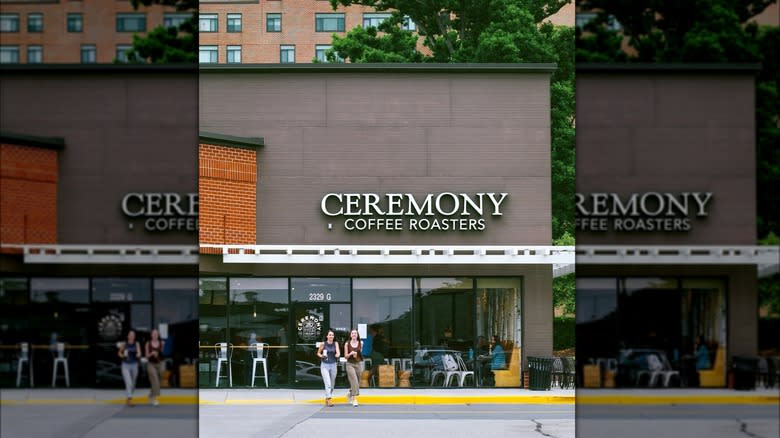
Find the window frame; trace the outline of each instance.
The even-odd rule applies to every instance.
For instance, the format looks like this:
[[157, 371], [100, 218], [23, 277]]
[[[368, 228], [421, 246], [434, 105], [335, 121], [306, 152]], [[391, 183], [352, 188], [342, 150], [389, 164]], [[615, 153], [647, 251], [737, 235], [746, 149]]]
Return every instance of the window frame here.
[[[266, 32], [271, 33], [275, 33], [282, 32], [282, 13], [266, 13]], [[271, 18], [278, 19], [278, 30], [273, 29], [272, 30], [270, 26], [271, 22]]]
[[[219, 61], [219, 46], [215, 45], [199, 45], [199, 53], [198, 64], [217, 64]], [[200, 57], [202, 52], [206, 51], [215, 53], [214, 61], [202, 62]]]
[[12, 54], [15, 48], [16, 59], [12, 62], [2, 62], [2, 56], [0, 56], [0, 65], [19, 64], [20, 62], [20, 54], [19, 45], [0, 45], [0, 54], [7, 51]]
[[[295, 64], [296, 46], [293, 44], [280, 44], [280, 63], [284, 64], [288, 63]], [[287, 52], [292, 52], [292, 61], [285, 61], [283, 56]]]
[[[231, 33], [242, 33], [242, 13], [226, 13], [226, 32]], [[236, 16], [238, 21], [238, 25], [237, 30], [235, 26], [231, 29], [231, 20], [236, 20]]]
[[[80, 58], [81, 64], [93, 64], [97, 63], [97, 49], [96, 44], [81, 44], [80, 49]], [[91, 51], [94, 55], [94, 60], [85, 62], [84, 58], [85, 54], [89, 49], [93, 49]]]
[[12, 26], [10, 30], [3, 30], [1, 25], [0, 28], [0, 33], [20, 33], [20, 13], [0, 13], [0, 22], [7, 20], [11, 23], [16, 25]]
[[[38, 64], [43, 63], [43, 46], [38, 44], [34, 44], [36, 45], [28, 45], [27, 48], [27, 63], [30, 64]], [[31, 50], [33, 50], [37, 51], [40, 57], [39, 61], [34, 62], [30, 62], [30, 58]]]
[[[315, 13], [315, 32], [325, 32], [334, 33], [345, 32], [345, 13]], [[325, 20], [333, 20], [334, 18], [336, 21], [336, 25], [335, 29], [325, 28]]]
[[[66, 33], [83, 33], [83, 13], [66, 13]], [[78, 23], [78, 29], [74, 31], [75, 27], [71, 27], [71, 24], [76, 24], [74, 23]], [[76, 21], [76, 17], [78, 20]]]
[[[32, 12], [27, 14], [27, 33], [42, 33], [44, 30], [44, 14], [39, 12]], [[40, 27], [36, 29], [31, 29], [31, 18], [40, 18]]]
[[[229, 64], [241, 64], [242, 62], [241, 57], [242, 59], [242, 46], [240, 45], [230, 45], [226, 46], [226, 63]], [[237, 62], [236, 61], [232, 61], [230, 60], [231, 56], [230, 57], [232, 51], [235, 55], [235, 52], [238, 52], [238, 56], [239, 58]]]
[[[147, 26], [147, 22], [146, 13], [141, 13], [117, 12], [116, 17], [115, 27], [116, 32], [127, 33], [146, 32]], [[136, 19], [141, 18], [143, 19], [142, 23], [143, 25], [141, 29], [133, 29], [129, 30], [125, 29], [125, 23], [123, 19], [130, 19], [129, 18]], [[120, 23], [122, 23], [122, 27], [120, 30]]]
[[[218, 14], [214, 14], [208, 13], [210, 14], [199, 14], [198, 19], [198, 32], [209, 33], [215, 33], [219, 31]], [[211, 24], [213, 21], [213, 30], [206, 30], [202, 29], [201, 24], [203, 20], [208, 20]]]
[[[173, 12], [165, 12], [163, 15], [163, 26], [168, 27], [174, 27], [178, 28], [182, 23], [188, 21], [193, 15], [189, 13]], [[175, 21], [182, 20], [176, 24], [165, 24], [167, 20]]]
[[[380, 24], [386, 20], [392, 17], [391, 13], [368, 12], [364, 12], [362, 18], [362, 24], [363, 28], [373, 27], [378, 29]], [[381, 16], [381, 20], [375, 25], [370, 23], [376, 20], [380, 18]], [[370, 24], [367, 25], [367, 20]]]

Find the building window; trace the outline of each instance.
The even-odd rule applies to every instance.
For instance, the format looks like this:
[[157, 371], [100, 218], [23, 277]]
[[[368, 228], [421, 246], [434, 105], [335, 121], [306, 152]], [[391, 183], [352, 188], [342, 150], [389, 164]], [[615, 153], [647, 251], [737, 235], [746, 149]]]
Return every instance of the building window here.
[[179, 26], [191, 18], [192, 16], [191, 14], [183, 13], [164, 13], [163, 18], [163, 25], [166, 27], [170, 27], [179, 28]]
[[363, 13], [363, 28], [373, 27], [378, 28], [381, 23], [392, 16], [390, 13]]
[[[327, 58], [326, 52], [331, 49], [333, 45], [315, 45], [315, 57], [318, 62], [324, 63], [331, 62]], [[343, 62], [343, 60], [339, 57], [337, 53], [334, 53], [335, 57], [335, 62]]]
[[0, 32], [19, 32], [19, 15], [14, 13], [15, 14], [2, 13], [4, 14], [0, 14]]
[[116, 32], [146, 32], [146, 16], [142, 13], [117, 13], [116, 20]]
[[315, 16], [315, 32], [344, 32], [345, 28], [345, 19], [343, 13], [317, 13]]
[[127, 63], [129, 60], [127, 51], [131, 49], [132, 49], [132, 45], [117, 45], [116, 48], [116, 60], [123, 63]]
[[218, 63], [218, 50], [217, 46], [199, 46], [199, 63]]
[[42, 46], [38, 45], [31, 45], [27, 47], [27, 64], [37, 64], [42, 63], [42, 58], [43, 50]]
[[266, 32], [281, 32], [282, 28], [281, 13], [267, 13], [266, 16]]
[[83, 28], [82, 13], [67, 13], [67, 32], [82, 32]]
[[43, 14], [39, 13], [30, 13], [27, 17], [27, 32], [34, 33], [43, 32]]
[[406, 16], [405, 16], [403, 20], [403, 23], [402, 28], [405, 30], [412, 31], [416, 31], [416, 24], [410, 17]]
[[280, 63], [295, 63], [295, 45], [280, 45]]
[[218, 14], [199, 14], [199, 32], [218, 32]]
[[81, 63], [85, 64], [92, 63], [96, 63], [96, 45], [81, 45]]
[[241, 46], [227, 46], [227, 63], [241, 63]]
[[238, 13], [227, 14], [227, 32], [242, 32], [242, 14]]
[[[575, 25], [577, 29], [583, 30], [588, 23], [595, 20], [598, 16], [598, 14], [594, 12], [581, 12], [576, 14], [575, 19]], [[617, 21], [615, 17], [611, 15], [608, 15], [606, 23], [606, 29], [617, 32], [621, 30], [622, 28], [621, 24]]]
[[0, 46], [0, 64], [15, 64], [19, 63], [19, 46]]

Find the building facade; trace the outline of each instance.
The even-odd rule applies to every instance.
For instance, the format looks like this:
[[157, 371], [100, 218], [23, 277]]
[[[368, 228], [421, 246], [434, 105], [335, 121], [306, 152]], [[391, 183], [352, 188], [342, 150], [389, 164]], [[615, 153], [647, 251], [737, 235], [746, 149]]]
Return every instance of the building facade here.
[[115, 59], [126, 60], [126, 51], [132, 46], [133, 34], [143, 35], [159, 26], [175, 26], [192, 17], [192, 12], [177, 12], [174, 8], [158, 6], [142, 7], [135, 11], [130, 0], [109, 1], [95, 0], [68, 1], [64, 0], [1, 0], [0, 8], [0, 64], [76, 63], [113, 63]]
[[[326, 62], [325, 53], [331, 46], [333, 33], [342, 36], [357, 26], [378, 26], [390, 13], [376, 11], [372, 8], [356, 5], [347, 7], [339, 6], [335, 11], [328, 1], [282, 0], [263, 1], [209, 0], [199, 4], [199, 29], [200, 63], [310, 63], [316, 60]], [[553, 24], [574, 26], [574, 3], [570, 2], [549, 19]], [[404, 25], [405, 29], [416, 30], [415, 23], [407, 20]]]
[[777, 270], [778, 248], [756, 246], [756, 201], [754, 95], [756, 65], [665, 65], [625, 66], [581, 65], [577, 72], [577, 191], [577, 349], [580, 372], [589, 367], [600, 370], [579, 375], [584, 386], [639, 386], [654, 385], [726, 387], [729, 368], [737, 357], [758, 354], [758, 277]]
[[[246, 348], [255, 340], [266, 344], [269, 385], [321, 386], [315, 348], [330, 327], [342, 343], [352, 327], [373, 344], [372, 366], [391, 364], [395, 371], [373, 383], [379, 386], [522, 386], [528, 356], [552, 355], [552, 270], [574, 256], [551, 246], [551, 217], [549, 81], [553, 65], [440, 66], [394, 65], [222, 66], [200, 67], [201, 132], [200, 149], [201, 271], [200, 297], [201, 387], [230, 384], [224, 365], [217, 381], [218, 343], [231, 344], [232, 385], [250, 385], [254, 360]], [[442, 361], [446, 354], [463, 361], [455, 371], [474, 372], [470, 379], [445, 378]], [[491, 371], [489, 352], [503, 350], [505, 365]]]
[[[197, 157], [192, 147], [196, 141], [197, 113], [196, 97], [197, 71], [193, 68], [154, 66], [6, 66], [0, 74], [0, 92], [3, 96], [0, 113], [0, 366], [1, 386], [122, 386], [116, 346], [132, 328], [143, 342], [154, 327], [169, 341], [168, 370], [176, 377], [180, 368], [197, 359], [197, 192], [196, 179]], [[57, 343], [62, 343], [69, 366], [67, 375], [59, 365], [55, 381], [51, 382]], [[28, 362], [22, 361], [22, 345], [26, 345]]]

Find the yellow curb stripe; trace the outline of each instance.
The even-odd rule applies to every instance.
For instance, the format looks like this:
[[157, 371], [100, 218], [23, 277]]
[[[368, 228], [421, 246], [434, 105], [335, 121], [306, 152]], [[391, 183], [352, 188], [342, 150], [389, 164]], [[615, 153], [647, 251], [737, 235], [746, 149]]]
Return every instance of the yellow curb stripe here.
[[709, 396], [699, 395], [677, 396], [650, 396], [612, 395], [606, 396], [589, 395], [585, 396], [579, 396], [575, 399], [577, 404], [610, 405], [646, 405], [669, 404], [778, 404], [780, 401], [780, 396]]
[[[483, 396], [479, 397], [467, 396], [426, 396], [422, 395], [414, 396], [371, 396], [365, 395], [358, 398], [361, 404], [431, 405], [454, 404], [562, 404], [571, 405], [575, 403], [575, 396], [554, 397], [550, 396]], [[222, 402], [208, 401], [200, 401], [201, 404], [215, 405], [219, 404], [232, 405], [287, 405], [299, 403], [304, 404], [324, 404], [324, 398], [297, 400], [281, 399], [272, 400], [264, 399], [233, 399]], [[333, 397], [333, 403], [347, 404], [346, 397]]]

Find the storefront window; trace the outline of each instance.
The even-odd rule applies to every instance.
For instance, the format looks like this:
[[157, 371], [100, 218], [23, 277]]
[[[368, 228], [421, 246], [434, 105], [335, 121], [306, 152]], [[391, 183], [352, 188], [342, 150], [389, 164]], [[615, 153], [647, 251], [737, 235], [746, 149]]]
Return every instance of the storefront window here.
[[[666, 384], [689, 386], [721, 386], [725, 384], [725, 357], [727, 314], [725, 298], [725, 283], [722, 279], [702, 278], [581, 278], [577, 279], [577, 340], [578, 366], [584, 363], [600, 364], [614, 374], [616, 386], [648, 386], [651, 368], [674, 372], [675, 381]], [[681, 321], [678, 326], [667, 321]], [[706, 374], [712, 378], [699, 377]]]
[[37, 356], [33, 363], [35, 374], [42, 375], [51, 375], [53, 367], [53, 354], [50, 350], [56, 342], [66, 343], [67, 353], [70, 363], [79, 364], [70, 368], [70, 383], [74, 386], [92, 385], [95, 381], [94, 362], [90, 350], [89, 334], [90, 334], [89, 278], [31, 278], [30, 283], [32, 305], [28, 313], [29, 323], [28, 339], [34, 346], [33, 354]]
[[611, 357], [616, 358], [618, 350], [617, 333], [618, 308], [617, 303], [617, 278], [576, 278], [576, 331], [576, 350], [579, 356], [586, 358]]
[[16, 359], [18, 352], [10, 347], [15, 346], [20, 342], [27, 342], [28, 325], [27, 306], [29, 298], [28, 282], [26, 278], [0, 278], [0, 344], [7, 347], [0, 350], [0, 387], [9, 387], [15, 385], [17, 364]]
[[416, 346], [415, 350], [414, 365], [413, 386], [435, 385], [440, 386], [446, 383], [441, 379], [436, 379], [438, 371], [446, 368], [445, 357], [450, 356], [457, 361], [458, 357], [464, 360], [468, 360], [468, 350], [473, 347], [475, 339], [474, 332], [475, 322], [474, 283], [472, 278], [415, 278], [414, 314]]
[[[232, 361], [233, 367], [233, 384], [239, 386], [243, 385], [248, 386], [252, 384], [251, 380], [253, 361], [252, 353], [249, 348], [250, 344], [263, 343], [268, 344], [269, 350], [267, 367], [270, 374], [274, 375], [273, 381], [286, 380], [287, 364], [286, 350], [282, 352], [282, 340], [286, 338], [286, 327], [288, 323], [289, 306], [288, 301], [288, 278], [232, 278], [230, 282], [230, 341], [234, 346]], [[266, 384], [261, 378], [255, 383]]]
[[199, 298], [199, 385], [204, 386], [214, 385], [216, 361], [214, 345], [219, 342], [227, 342], [227, 278], [200, 278], [198, 294]]
[[[477, 306], [477, 335], [476, 350], [470, 353], [469, 357], [475, 367], [479, 368], [480, 385], [489, 386], [520, 386], [522, 334], [521, 307], [521, 278], [478, 278], [476, 284]], [[492, 356], [481, 361], [479, 357]]]
[[[385, 358], [391, 364], [397, 364], [399, 370], [411, 371], [413, 354], [412, 331], [412, 278], [355, 278], [353, 282], [353, 298], [352, 309], [354, 322], [353, 327], [364, 333], [364, 356], [371, 359], [372, 366], [383, 364]], [[374, 341], [379, 333], [383, 340], [375, 346]]]

